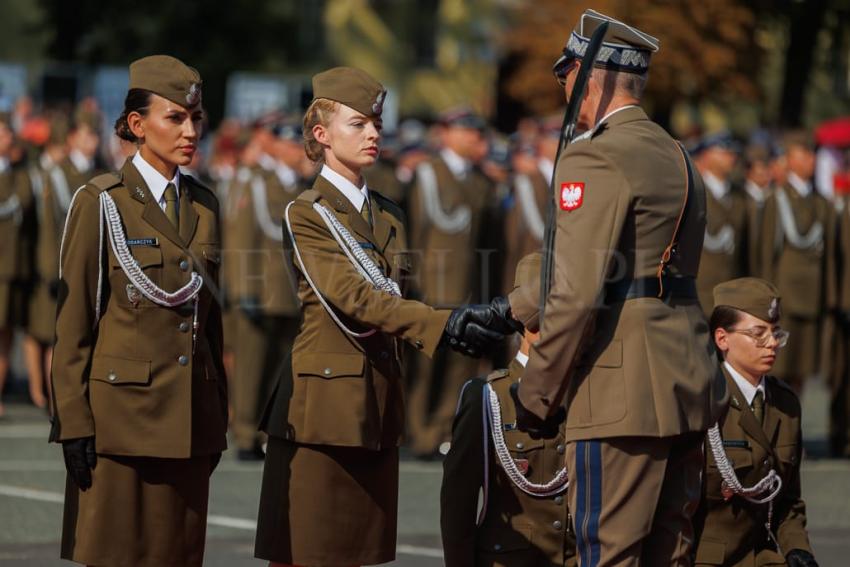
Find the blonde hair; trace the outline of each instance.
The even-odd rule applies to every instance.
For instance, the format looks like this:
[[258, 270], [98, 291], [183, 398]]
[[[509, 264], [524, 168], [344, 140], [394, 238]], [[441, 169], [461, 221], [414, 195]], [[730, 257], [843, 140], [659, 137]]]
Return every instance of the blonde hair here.
[[316, 140], [313, 134], [313, 127], [319, 124], [327, 127], [338, 108], [338, 103], [329, 99], [323, 98], [316, 98], [310, 105], [305, 113], [303, 121], [303, 143], [306, 155], [312, 162], [319, 163], [324, 160], [324, 147], [320, 142]]

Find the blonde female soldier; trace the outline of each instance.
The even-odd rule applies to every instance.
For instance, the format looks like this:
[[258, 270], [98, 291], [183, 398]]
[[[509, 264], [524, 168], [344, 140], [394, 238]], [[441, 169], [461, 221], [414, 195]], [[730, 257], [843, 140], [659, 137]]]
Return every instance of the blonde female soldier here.
[[384, 87], [360, 69], [339, 67], [313, 77], [314, 99], [304, 117], [305, 148], [311, 160], [321, 163], [321, 171], [311, 190], [302, 193], [287, 209], [284, 224], [290, 240], [303, 320], [287, 365], [261, 427], [270, 435], [263, 480], [255, 554], [274, 565], [345, 566], [385, 563], [395, 558], [398, 481], [398, 447], [403, 433], [404, 413], [401, 378], [403, 340], [430, 357], [442, 342], [473, 356], [495, 344], [509, 328], [503, 314], [487, 305], [463, 307], [450, 312], [402, 298], [401, 286], [410, 270], [402, 211], [392, 202], [366, 186], [361, 171], [375, 162], [379, 148]]
[[219, 261], [218, 204], [212, 192], [179, 170], [190, 163], [197, 147], [203, 115], [200, 74], [174, 57], [149, 56], [132, 63], [125, 109], [115, 125], [117, 135], [136, 144], [138, 151], [117, 174], [98, 175], [74, 193], [61, 244], [57, 322], [52, 371], [54, 410], [51, 440], [62, 443], [68, 473], [61, 557], [96, 566], [201, 566], [203, 561], [209, 478], [226, 446], [227, 406], [223, 366], [221, 313], [215, 295]]

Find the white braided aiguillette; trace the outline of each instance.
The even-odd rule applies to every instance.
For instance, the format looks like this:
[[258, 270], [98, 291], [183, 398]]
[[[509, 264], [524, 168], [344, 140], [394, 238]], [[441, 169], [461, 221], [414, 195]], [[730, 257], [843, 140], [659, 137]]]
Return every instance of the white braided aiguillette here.
[[520, 472], [507, 447], [504, 439], [503, 426], [499, 401], [496, 392], [488, 382], [486, 386], [486, 392], [489, 399], [490, 430], [496, 456], [509, 479], [521, 490], [527, 494], [538, 497], [546, 497], [553, 496], [564, 491], [569, 485], [566, 467], [561, 468], [553, 479], [544, 484], [536, 484], [531, 482]]
[[175, 307], [183, 304], [197, 296], [203, 285], [203, 279], [198, 273], [193, 271], [189, 280], [185, 285], [174, 292], [167, 292], [155, 284], [144, 272], [130, 252], [126, 242], [126, 237], [123, 231], [121, 217], [116, 204], [108, 193], [102, 191], [100, 198], [104, 211], [104, 215], [107, 225], [110, 244], [121, 268], [132, 284], [149, 300], [164, 307]]

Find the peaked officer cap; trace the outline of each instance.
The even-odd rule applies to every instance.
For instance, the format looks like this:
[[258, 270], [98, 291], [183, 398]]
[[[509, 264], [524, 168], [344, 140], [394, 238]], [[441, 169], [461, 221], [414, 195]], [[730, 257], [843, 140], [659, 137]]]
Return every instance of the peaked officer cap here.
[[745, 277], [724, 282], [714, 287], [713, 296], [715, 306], [725, 306], [744, 311], [762, 320], [769, 322], [777, 322], [781, 315], [780, 304], [781, 298], [779, 291], [775, 285], [763, 279], [751, 277]]
[[574, 60], [583, 58], [594, 32], [602, 22], [609, 22], [602, 45], [595, 62], [596, 67], [631, 73], [643, 74], [649, 69], [651, 54], [659, 50], [660, 44], [658, 39], [620, 21], [595, 11], [588, 9], [580, 18], [578, 23], [568, 39], [562, 55], [555, 63], [553, 70], [558, 75]]
[[468, 128], [480, 130], [485, 130], [487, 126], [486, 121], [479, 115], [474, 112], [470, 107], [463, 106], [447, 109], [440, 114], [438, 119], [439, 123], [445, 126], [453, 126], [463, 128]]
[[349, 67], [336, 67], [312, 76], [312, 82], [314, 99], [324, 98], [341, 103], [367, 116], [379, 117], [382, 113], [386, 92], [385, 88], [366, 72], [360, 69]]
[[539, 253], [531, 253], [522, 258], [519, 262], [516, 269], [514, 287], [510, 295], [511, 312], [514, 317], [524, 325], [526, 329], [532, 332], [538, 332], [539, 325], [540, 270], [543, 256]]
[[201, 76], [197, 70], [186, 65], [181, 61], [173, 57], [165, 55], [154, 55], [139, 59], [130, 64], [129, 72], [130, 76], [129, 89], [144, 89], [185, 107], [193, 107], [201, 102], [202, 94], [201, 88], [202, 84]]

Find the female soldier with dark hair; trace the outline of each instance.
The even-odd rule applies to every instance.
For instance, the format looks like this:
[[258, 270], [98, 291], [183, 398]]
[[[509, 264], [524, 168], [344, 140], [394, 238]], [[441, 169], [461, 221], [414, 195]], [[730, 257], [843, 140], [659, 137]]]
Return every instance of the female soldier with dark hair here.
[[293, 253], [303, 320], [283, 377], [261, 427], [270, 435], [265, 463], [255, 554], [275, 565], [344, 566], [384, 563], [395, 558], [398, 481], [398, 447], [403, 433], [404, 413], [401, 378], [403, 340], [429, 357], [444, 342], [472, 356], [495, 344], [509, 328], [503, 314], [488, 305], [468, 306], [451, 311], [434, 309], [420, 302], [403, 299], [401, 289], [410, 269], [403, 215], [396, 204], [366, 186], [361, 172], [376, 161], [381, 134], [381, 113], [386, 90], [374, 79], [359, 69], [338, 67], [313, 77], [314, 99], [304, 117], [305, 149], [310, 160], [323, 164], [314, 185], [286, 207], [285, 221]]
[[805, 509], [800, 487], [800, 464], [802, 450], [800, 401], [788, 384], [768, 374], [773, 367], [778, 350], [785, 346], [789, 338], [788, 332], [780, 328], [780, 298], [778, 290], [773, 284], [759, 278], [740, 278], [717, 285], [713, 290], [714, 305], [710, 325], [730, 394], [730, 406], [727, 414], [708, 434], [706, 444], [706, 469], [703, 482], [703, 496], [694, 520], [696, 535], [696, 566], [787, 565], [791, 567], [817, 567], [808, 538]]
[[54, 407], [51, 441], [61, 442], [68, 472], [61, 557], [90, 565], [202, 565], [210, 476], [224, 449], [227, 418], [226, 389], [221, 355], [222, 335], [220, 308], [214, 296], [219, 262], [218, 205], [212, 192], [179, 171], [195, 154], [203, 112], [201, 104], [201, 79], [197, 71], [169, 56], [150, 56], [130, 64], [130, 89], [115, 133], [137, 145], [138, 151], [117, 174], [98, 175], [73, 195], [60, 248], [60, 282], [52, 375]]

